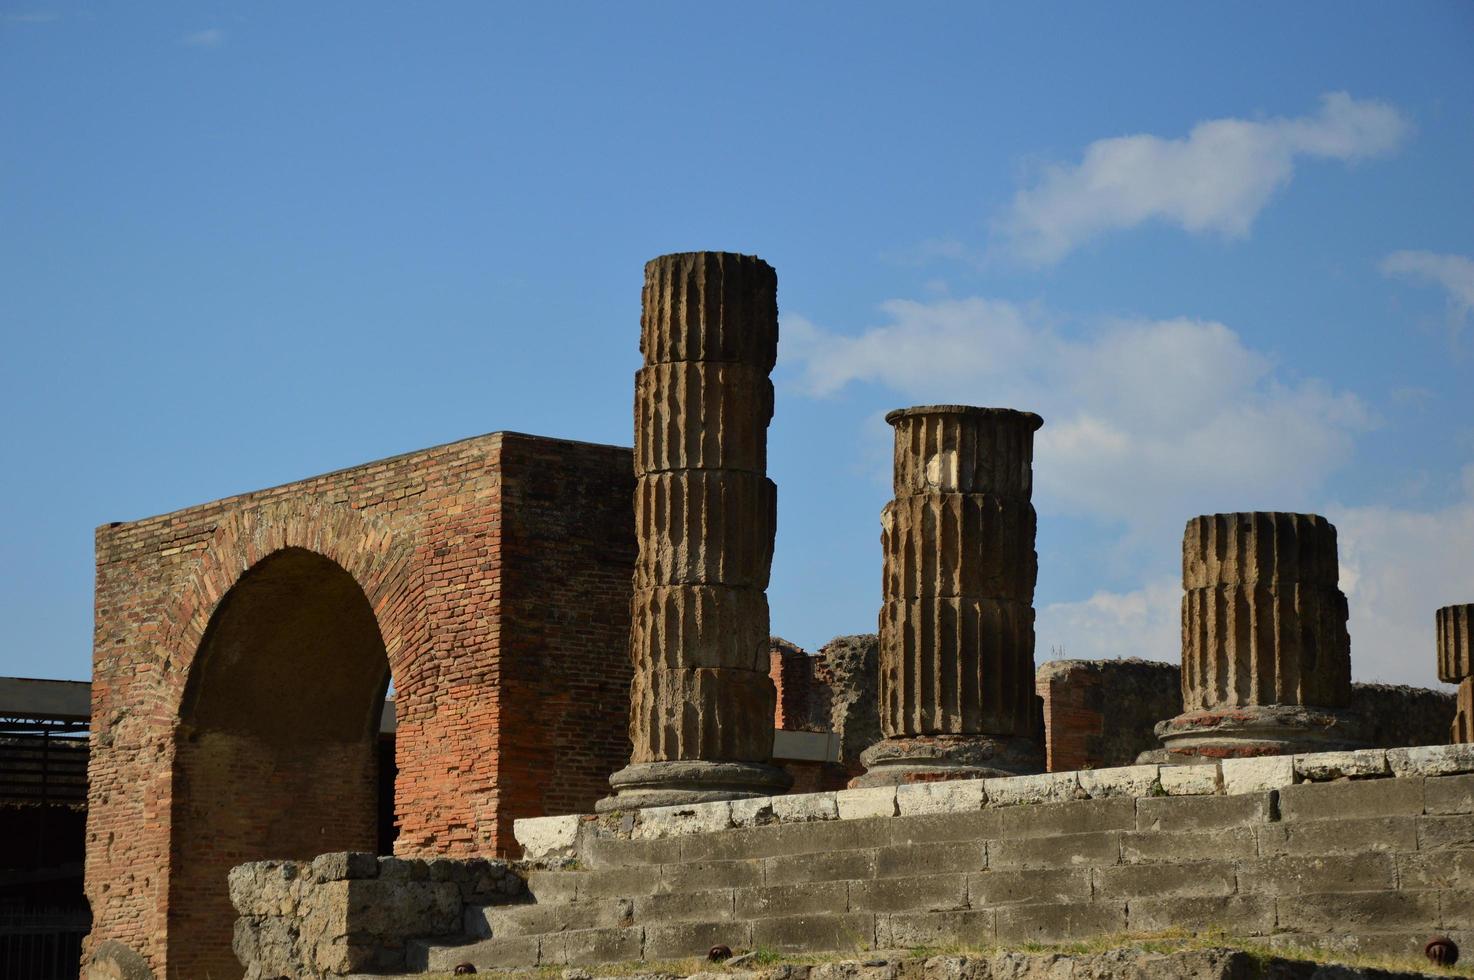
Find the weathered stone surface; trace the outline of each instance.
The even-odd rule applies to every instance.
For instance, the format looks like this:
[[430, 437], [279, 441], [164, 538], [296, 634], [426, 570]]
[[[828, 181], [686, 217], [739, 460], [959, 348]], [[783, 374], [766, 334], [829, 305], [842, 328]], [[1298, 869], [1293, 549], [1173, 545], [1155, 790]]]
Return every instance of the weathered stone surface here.
[[1474, 677], [1467, 677], [1459, 684], [1455, 716], [1450, 725], [1450, 741], [1456, 743], [1467, 743], [1474, 742]]
[[1231, 795], [1265, 791], [1293, 785], [1297, 781], [1293, 757], [1279, 756], [1263, 758], [1224, 759], [1220, 764], [1224, 793]]
[[1457, 744], [1453, 745], [1436, 745], [1389, 749], [1387, 755], [1389, 765], [1395, 775], [1402, 776], [1411, 774], [1428, 776], [1445, 775], [1474, 772], [1474, 745]]
[[1032, 494], [1032, 465], [1033, 433], [1043, 424], [1039, 415], [1010, 409], [939, 405], [894, 410], [885, 417], [896, 430], [894, 465], [894, 492], [896, 497], [937, 493], [977, 493], [1028, 501]]
[[830, 683], [831, 695], [830, 728], [839, 740], [838, 763], [848, 771], [856, 774], [861, 770], [860, 755], [866, 748], [883, 737], [880, 725], [878, 683], [879, 635], [872, 633], [836, 637], [821, 647], [819, 654]]
[[109, 940], [99, 944], [87, 958], [83, 970], [83, 980], [155, 980], [155, 976], [139, 953], [117, 941]]
[[1159, 767], [1159, 776], [1161, 787], [1164, 793], [1170, 796], [1214, 795], [1221, 790], [1221, 771], [1216, 763], [1196, 765], [1168, 765]]
[[894, 786], [883, 786], [879, 787], [851, 789], [838, 792], [835, 797], [839, 819], [853, 819], [871, 817], [888, 817], [897, 814], [897, 798], [898, 788]]
[[765, 593], [760, 588], [717, 586], [666, 586], [636, 590], [632, 598], [631, 657], [637, 669], [739, 668], [766, 673], [768, 668], [769, 610]]
[[773, 737], [772, 720], [776, 693], [768, 674], [737, 668], [700, 668], [688, 670], [649, 669], [636, 673], [631, 696], [631, 730], [635, 737], [632, 764], [662, 761], [717, 760], [764, 762], [771, 757]]
[[1185, 589], [1211, 588], [1226, 585], [1239, 586], [1308, 584], [1336, 590], [1339, 578], [1335, 527], [1320, 515], [1277, 512], [1249, 512], [1198, 516], [1188, 522], [1184, 540], [1183, 563], [1183, 584]]
[[770, 765], [776, 690], [768, 674], [766, 597], [776, 521], [776, 488], [766, 477], [766, 429], [772, 415], [772, 386], [767, 377], [775, 361], [778, 332], [775, 273], [765, 262], [750, 256], [704, 252], [661, 256], [646, 265], [640, 341], [645, 365], [636, 378], [635, 598], [632, 604], [631, 652], [635, 669], [630, 712], [631, 764], [610, 778], [615, 795], [597, 804], [603, 810], [781, 794], [792, 780]]
[[1310, 781], [1327, 781], [1345, 778], [1361, 778], [1387, 775], [1389, 771], [1385, 749], [1366, 749], [1347, 751], [1294, 755], [1295, 772], [1300, 779]]
[[649, 807], [639, 812], [633, 835], [636, 840], [650, 840], [695, 833], [723, 830], [733, 826], [730, 803], [726, 801], [679, 806]]
[[894, 789], [897, 810], [902, 815], [909, 815], [981, 809], [988, 798], [984, 780], [980, 779], [959, 780], [901, 785]]
[[1024, 500], [973, 493], [935, 493], [896, 497], [882, 510], [883, 593], [889, 598], [968, 597], [1032, 602], [1037, 574], [1035, 544], [1037, 517], [1031, 504]]
[[1009, 806], [1027, 804], [1054, 803], [1086, 798], [1087, 794], [1081, 787], [1080, 774], [1073, 772], [1058, 773], [1042, 773], [1030, 775], [989, 779], [983, 780], [989, 804], [993, 806]]
[[635, 466], [638, 476], [664, 471], [699, 469], [739, 470], [760, 474], [766, 473], [766, 433], [773, 414], [773, 387], [765, 370], [747, 364], [686, 361], [645, 366], [636, 374]]
[[523, 849], [523, 858], [530, 861], [542, 861], [560, 858], [568, 858], [574, 855], [581, 818], [577, 815], [522, 819], [514, 822], [514, 836]]
[[1090, 798], [1103, 798], [1116, 796], [1137, 797], [1151, 796], [1159, 787], [1159, 767], [1154, 765], [1131, 766], [1079, 771], [1078, 780], [1081, 788]]
[[1437, 657], [1439, 679], [1447, 683], [1459, 683], [1474, 674], [1474, 614], [1474, 604], [1450, 605], [1436, 611]]

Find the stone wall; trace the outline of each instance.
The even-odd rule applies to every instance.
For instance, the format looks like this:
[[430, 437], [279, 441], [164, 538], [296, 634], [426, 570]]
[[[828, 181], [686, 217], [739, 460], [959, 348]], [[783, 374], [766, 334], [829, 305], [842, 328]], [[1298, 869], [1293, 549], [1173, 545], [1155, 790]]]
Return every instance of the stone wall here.
[[525, 881], [504, 862], [479, 859], [431, 859], [380, 858], [368, 853], [329, 853], [310, 861], [265, 861], [239, 865], [229, 873], [229, 895], [237, 912], [233, 948], [245, 970], [245, 980], [336, 977], [363, 972], [388, 972], [406, 969], [406, 950], [411, 940], [460, 933], [467, 905], [481, 908], [511, 901], [524, 893]]
[[396, 852], [494, 855], [511, 849], [510, 822], [518, 816], [589, 809], [628, 756], [630, 578], [634, 554], [630, 450], [499, 432], [147, 519], [98, 528], [86, 889], [95, 919], [88, 950], [132, 948], [159, 977], [231, 976], [237, 970], [229, 946], [233, 915], [224, 883], [230, 866], [257, 859], [303, 859], [334, 850], [375, 848], [371, 755], [384, 688], [393, 677], [397, 710]]
[[1217, 932], [1278, 947], [1416, 956], [1431, 933], [1447, 933], [1468, 949], [1474, 934], [1474, 746], [1432, 746], [1097, 770], [864, 789], [642, 810], [637, 814], [532, 819], [516, 827], [530, 858], [546, 868], [526, 873], [535, 904], [488, 912], [489, 939], [426, 946], [424, 965], [442, 969], [453, 963], [555, 966], [615, 960], [659, 960], [698, 955], [715, 943], [787, 953], [852, 949], [1064, 943], [1130, 934]]
[[[1161, 748], [1153, 731], [1156, 724], [1182, 712], [1180, 668], [1174, 664], [1134, 659], [1090, 661], [1050, 661], [1038, 667], [1035, 689], [1043, 700], [1050, 771], [1131, 765], [1143, 751]], [[1385, 748], [1446, 743], [1447, 733], [1455, 711], [1455, 695], [1441, 691], [1386, 684], [1353, 684], [1350, 709], [1365, 720], [1372, 745]]]

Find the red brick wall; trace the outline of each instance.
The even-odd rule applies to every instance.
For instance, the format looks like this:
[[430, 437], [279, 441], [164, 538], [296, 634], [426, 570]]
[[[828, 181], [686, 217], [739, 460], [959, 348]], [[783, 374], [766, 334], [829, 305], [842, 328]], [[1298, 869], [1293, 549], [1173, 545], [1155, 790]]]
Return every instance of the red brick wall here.
[[[88, 948], [110, 938], [138, 950], [161, 977], [196, 977], [182, 949], [228, 949], [231, 922], [216, 921], [203, 898], [181, 904], [172, 878], [181, 853], [200, 866], [291, 854], [244, 853], [254, 847], [309, 850], [315, 845], [291, 835], [315, 826], [320, 840], [357, 840], [366, 828], [357, 796], [359, 745], [309, 744], [302, 767], [265, 769], [269, 756], [192, 727], [185, 692], [208, 629], [227, 593], [266, 557], [293, 547], [327, 558], [351, 575], [374, 614], [397, 695], [397, 852], [503, 853], [513, 817], [589, 808], [604, 791], [603, 777], [624, 764], [629, 669], [625, 651], [633, 541], [629, 450], [495, 433], [137, 522], [99, 527], [86, 886], [95, 921]], [[200, 792], [212, 779], [238, 795], [234, 818], [252, 829], [238, 834]], [[295, 680], [335, 693], [333, 672], [314, 672], [312, 651], [304, 649]]]
[[831, 699], [830, 679], [821, 659], [782, 639], [773, 637], [770, 646], [770, 676], [777, 691], [774, 727], [782, 730], [805, 731], [830, 731], [829, 711]]

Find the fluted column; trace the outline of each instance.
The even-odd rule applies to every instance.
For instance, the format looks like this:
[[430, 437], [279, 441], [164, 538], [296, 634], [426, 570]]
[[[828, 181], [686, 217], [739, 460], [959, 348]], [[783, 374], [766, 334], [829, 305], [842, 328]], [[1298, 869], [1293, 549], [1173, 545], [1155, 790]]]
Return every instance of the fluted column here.
[[1022, 773], [1042, 769], [1033, 678], [1036, 515], [1031, 503], [1033, 434], [1043, 421], [1033, 413], [961, 406], [931, 406], [892, 411], [886, 420], [895, 427], [894, 498], [882, 512], [883, 605], [880, 617], [879, 692], [881, 725], [885, 738], [861, 755], [868, 771], [855, 784], [867, 785]]
[[1335, 527], [1319, 515], [1267, 512], [1202, 515], [1187, 522], [1183, 543], [1182, 670], [1183, 715], [1158, 725], [1157, 732], [1172, 757], [1202, 758], [1267, 755], [1350, 747], [1361, 743], [1359, 719], [1346, 711], [1351, 692], [1347, 601], [1338, 588], [1339, 570]]
[[1450, 739], [1452, 743], [1474, 742], [1474, 637], [1470, 637], [1474, 624], [1474, 603], [1441, 607], [1436, 613], [1438, 672], [1441, 681], [1458, 685], [1456, 716], [1451, 726]]
[[776, 521], [776, 487], [766, 476], [766, 432], [773, 413], [773, 388], [768, 376], [775, 362], [778, 335], [775, 270], [754, 256], [702, 252], [662, 256], [646, 264], [640, 344], [645, 363], [635, 379], [635, 514], [638, 545], [632, 613], [631, 765], [610, 777], [615, 794], [599, 804], [601, 810], [719, 800], [781, 792], [789, 784], [786, 773], [770, 765], [776, 692], [768, 674], [768, 609], [766, 596]]

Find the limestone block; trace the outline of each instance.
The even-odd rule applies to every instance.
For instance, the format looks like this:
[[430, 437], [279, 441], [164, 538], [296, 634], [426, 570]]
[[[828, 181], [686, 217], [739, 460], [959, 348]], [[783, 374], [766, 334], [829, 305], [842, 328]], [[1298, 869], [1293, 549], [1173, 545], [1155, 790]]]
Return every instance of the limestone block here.
[[1037, 519], [1033, 506], [1026, 501], [980, 494], [938, 493], [899, 497], [887, 504], [882, 513], [883, 588], [886, 598], [897, 599], [930, 596], [991, 598], [1032, 603], [1037, 575], [1035, 544]]
[[842, 820], [876, 817], [889, 817], [897, 814], [897, 788], [893, 786], [882, 786], [869, 788], [841, 790], [835, 794], [838, 817]]
[[633, 833], [634, 840], [648, 840], [725, 830], [732, 826], [731, 804], [725, 801], [679, 806], [655, 807], [645, 808], [639, 812]]
[[1395, 776], [1415, 775], [1432, 776], [1474, 772], [1474, 744], [1461, 744], [1387, 749], [1387, 760]]
[[582, 820], [577, 814], [514, 820], [513, 829], [514, 837], [523, 849], [523, 859], [531, 861], [540, 861], [573, 857]]
[[888, 737], [928, 734], [986, 734], [1031, 736], [1035, 735], [1035, 696], [1033, 690], [1034, 610], [1027, 602], [970, 598], [920, 598], [885, 602], [881, 612], [881, 727]]
[[695, 252], [660, 256], [645, 265], [640, 346], [646, 365], [682, 361], [742, 362], [770, 372], [775, 363], [778, 335], [775, 271], [758, 257], [718, 252]]
[[652, 474], [638, 479], [635, 497], [636, 532], [640, 545], [634, 580], [636, 590], [667, 585], [720, 585], [764, 589], [768, 583], [776, 521], [776, 488], [772, 481], [757, 474], [723, 470], [691, 470]]
[[725, 760], [739, 762], [765, 762], [771, 757], [776, 690], [767, 673], [739, 669], [701, 668], [688, 670], [649, 669], [635, 673], [631, 696], [631, 731], [634, 748], [632, 763], [689, 760]]
[[923, 406], [892, 411], [885, 420], [895, 427], [894, 493], [897, 498], [915, 494], [942, 493], [981, 493], [1027, 501], [1031, 497], [1033, 433], [1043, 422], [1036, 414], [1009, 409], [962, 406]]
[[752, 797], [754, 798], [731, 800], [730, 807], [732, 826], [740, 828], [768, 825], [775, 822], [774, 809], [775, 797]]
[[980, 810], [988, 800], [984, 779], [959, 779], [959, 780], [901, 785], [894, 788], [897, 812], [903, 816], [932, 813], [960, 812]]
[[1086, 794], [1081, 785], [1078, 772], [1062, 772], [984, 779], [989, 806], [1000, 806], [1060, 802], [1085, 798]]
[[1447, 683], [1458, 683], [1474, 674], [1474, 639], [1471, 635], [1471, 628], [1474, 624], [1474, 604], [1450, 605], [1436, 611], [1437, 652], [1439, 679]]
[[765, 593], [759, 588], [732, 588], [724, 586], [667, 586], [635, 590], [631, 602], [631, 657], [638, 672], [648, 668], [671, 669], [706, 667], [729, 667], [766, 672], [769, 667], [769, 610]]
[[792, 823], [821, 821], [839, 819], [835, 792], [824, 793], [792, 794], [772, 797], [772, 807], [774, 818], [780, 823]]
[[1344, 778], [1385, 776], [1390, 773], [1386, 751], [1381, 749], [1368, 749], [1347, 751], [1303, 754], [1293, 756], [1296, 775], [1303, 781], [1330, 781]]
[[1295, 784], [1296, 780], [1293, 756], [1272, 756], [1274, 757], [1225, 759], [1220, 762], [1224, 792], [1228, 795], [1259, 792], [1277, 789]]
[[634, 471], [638, 477], [661, 471], [692, 469], [740, 470], [760, 474], [766, 473], [766, 435], [773, 413], [773, 386], [764, 369], [737, 363], [680, 362], [650, 365], [636, 374]]
[[1227, 585], [1244, 586], [1305, 584], [1335, 590], [1339, 579], [1335, 526], [1319, 515], [1272, 512], [1247, 512], [1198, 516], [1187, 523], [1183, 556], [1183, 584], [1186, 589], [1206, 588]]
[[1184, 711], [1211, 710], [1227, 706], [1278, 705], [1341, 707], [1350, 701], [1350, 650], [1345, 596], [1336, 589], [1312, 584], [1291, 583], [1276, 585], [1231, 585], [1188, 589], [1183, 596], [1182, 647]]
[[1159, 767], [1155, 765], [1137, 765], [1131, 766], [1078, 771], [1078, 778], [1081, 787], [1090, 798], [1102, 798], [1119, 796], [1130, 797], [1152, 796], [1159, 787]]
[[1217, 795], [1222, 789], [1220, 768], [1217, 763], [1195, 765], [1172, 765], [1160, 766], [1159, 777], [1163, 792], [1169, 796]]

